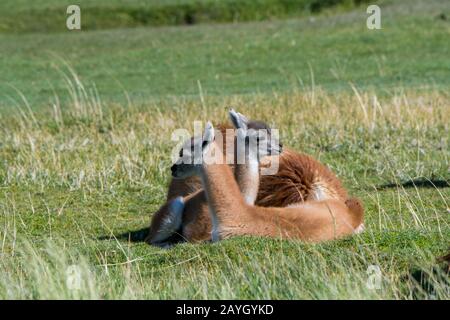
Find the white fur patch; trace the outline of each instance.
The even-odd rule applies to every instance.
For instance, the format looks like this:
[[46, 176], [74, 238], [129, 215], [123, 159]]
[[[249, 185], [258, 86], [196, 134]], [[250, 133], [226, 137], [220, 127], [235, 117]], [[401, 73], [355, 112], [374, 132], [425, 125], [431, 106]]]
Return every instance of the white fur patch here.
[[363, 223], [361, 224], [354, 230], [354, 234], [359, 234], [365, 231], [365, 227]]
[[293, 203], [288, 205], [287, 207], [290, 208], [302, 207], [303, 208], [314, 208], [310, 206], [308, 202], [300, 202], [298, 203]]
[[211, 233], [211, 238], [212, 242], [218, 242], [220, 240], [220, 236], [219, 232], [217, 228], [213, 228], [212, 232]]
[[211, 237], [212, 242], [216, 242], [220, 240], [220, 236], [219, 225], [217, 218], [216, 212], [214, 212], [210, 207], [209, 209], [212, 222], [212, 226]]
[[252, 195], [244, 195], [245, 204], [246, 202], [249, 205], [254, 205], [255, 201], [255, 195], [251, 194]]
[[314, 199], [318, 201], [324, 200], [328, 198], [327, 195], [326, 191], [322, 186], [315, 184], [314, 186], [313, 195]]
[[246, 173], [246, 178], [252, 180], [247, 183], [251, 186], [248, 191], [246, 189], [244, 194], [243, 194], [245, 202], [250, 205], [254, 205], [255, 202], [257, 197], [258, 191], [257, 184], [256, 186], [254, 182], [259, 180], [259, 163], [257, 159], [249, 159], [249, 163], [247, 167], [248, 171], [247, 175]]

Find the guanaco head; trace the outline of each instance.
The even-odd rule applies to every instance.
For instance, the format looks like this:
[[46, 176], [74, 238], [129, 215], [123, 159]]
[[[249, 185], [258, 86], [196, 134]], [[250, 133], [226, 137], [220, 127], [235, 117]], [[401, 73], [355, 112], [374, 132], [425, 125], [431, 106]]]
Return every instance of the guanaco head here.
[[209, 151], [214, 144], [215, 133], [213, 125], [209, 122], [206, 125], [203, 135], [189, 139], [184, 143], [179, 153], [179, 158], [171, 168], [173, 178], [183, 179], [196, 175], [199, 175], [201, 167], [208, 156]]
[[243, 114], [236, 112], [233, 108], [229, 112], [230, 119], [237, 130], [237, 143], [238, 163], [244, 159], [238, 159], [245, 156], [246, 159], [253, 157], [259, 161], [265, 156], [278, 155], [282, 152], [282, 145], [278, 138], [278, 136], [274, 134], [271, 128], [263, 122], [249, 120]]
[[[277, 155], [281, 152], [282, 146], [277, 137], [272, 134], [272, 130], [268, 125], [261, 121], [249, 120], [243, 115], [231, 109], [230, 118], [237, 130], [236, 145], [236, 154], [242, 154], [241, 159], [237, 159], [237, 164], [243, 164], [250, 158], [246, 156], [256, 157], [258, 162], [262, 157], [269, 155]], [[202, 136], [193, 137], [184, 142], [179, 153], [179, 158], [171, 168], [173, 178], [183, 179], [195, 175], [199, 175], [202, 164], [204, 163], [205, 157], [214, 163], [214, 156], [224, 151], [218, 150], [214, 150], [213, 156], [209, 155], [205, 156], [213, 145], [217, 149], [217, 145], [213, 143], [215, 138], [214, 127], [209, 121]]]

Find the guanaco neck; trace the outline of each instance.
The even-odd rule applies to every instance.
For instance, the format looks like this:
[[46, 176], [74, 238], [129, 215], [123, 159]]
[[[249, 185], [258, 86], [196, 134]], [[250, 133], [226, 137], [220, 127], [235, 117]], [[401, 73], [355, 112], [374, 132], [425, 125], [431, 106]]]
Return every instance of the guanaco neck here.
[[215, 241], [219, 240], [219, 226], [224, 223], [223, 219], [230, 219], [230, 221], [236, 220], [235, 215], [238, 214], [245, 205], [245, 203], [231, 169], [227, 164], [209, 164], [203, 163], [200, 172], [203, 188], [205, 192], [212, 221], [212, 240]]
[[259, 187], [259, 162], [257, 156], [252, 154], [248, 150], [245, 154], [245, 164], [236, 163], [235, 168], [235, 178], [237, 183], [246, 203], [253, 206], [257, 198]]
[[209, 206], [212, 212], [216, 213], [219, 212], [232, 212], [234, 208], [238, 208], [244, 203], [243, 198], [229, 166], [225, 164], [209, 164], [207, 165], [203, 164], [200, 174], [203, 186]]

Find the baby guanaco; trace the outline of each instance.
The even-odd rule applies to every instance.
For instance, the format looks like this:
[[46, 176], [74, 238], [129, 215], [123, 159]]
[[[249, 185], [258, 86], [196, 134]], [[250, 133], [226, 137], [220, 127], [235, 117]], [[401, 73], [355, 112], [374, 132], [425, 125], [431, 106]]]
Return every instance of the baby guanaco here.
[[[212, 225], [204, 192], [201, 188], [201, 183], [197, 177], [187, 177], [184, 179], [173, 179], [170, 184], [167, 201], [153, 216], [149, 234], [146, 241], [156, 246], [167, 247], [177, 240], [185, 240], [191, 242], [205, 241], [211, 239], [211, 229]], [[230, 127], [221, 125], [218, 131], [224, 136], [222, 148], [223, 153], [228, 151], [228, 156], [233, 157], [233, 162], [231, 166], [240, 185], [244, 197], [249, 204], [254, 204], [258, 193], [258, 186], [254, 187], [253, 181], [259, 181], [259, 170], [254, 168], [247, 170], [247, 162], [236, 160], [235, 130]], [[233, 121], [239, 117], [245, 119], [247, 127], [254, 130], [261, 130], [258, 132], [265, 132], [270, 143], [265, 150], [262, 149], [259, 155], [261, 157], [269, 156], [273, 153], [278, 155], [282, 147], [280, 142], [275, 138], [271, 136], [271, 129], [263, 122], [259, 121], [249, 120], [242, 115], [234, 111], [230, 111], [230, 119]], [[199, 137], [195, 137], [185, 142], [180, 152], [180, 157], [184, 157], [183, 153], [194, 152], [194, 145], [198, 141]], [[231, 150], [227, 149], [226, 136], [231, 134], [234, 143]]]
[[[311, 242], [319, 242], [339, 238], [356, 232], [363, 222], [363, 209], [358, 200], [343, 201], [334, 199], [322, 200], [312, 200], [282, 208], [270, 207], [262, 207], [248, 204], [245, 200], [230, 168], [227, 164], [211, 161], [215, 154], [222, 152], [221, 148], [214, 142], [214, 129], [211, 123], [207, 123], [203, 137], [195, 139], [194, 143], [201, 149], [201, 153], [190, 152], [191, 163], [199, 163], [195, 165], [179, 161], [172, 166], [172, 174], [174, 178], [185, 178], [196, 175], [200, 176], [212, 223], [212, 232], [211, 237], [213, 241], [239, 235], [251, 235], [271, 237], [296, 238]], [[260, 138], [259, 145], [264, 143], [259, 135], [252, 132], [243, 124], [245, 121], [238, 124], [238, 137], [245, 142], [245, 159], [248, 163], [247, 169], [258, 168], [261, 157], [257, 153], [262, 148], [250, 148], [250, 141]], [[182, 205], [184, 200], [177, 197], [176, 202]], [[259, 177], [253, 183], [255, 188], [259, 182]]]
[[[363, 210], [359, 202], [355, 199], [347, 199], [347, 193], [336, 176], [326, 167], [308, 155], [298, 153], [285, 147], [280, 157], [275, 159], [279, 161], [279, 169], [277, 174], [261, 176], [261, 181], [255, 179], [256, 167], [246, 172], [251, 173], [251, 178], [243, 174], [249, 163], [243, 165], [235, 164], [230, 167], [236, 171], [234, 175], [248, 204], [252, 204], [256, 195], [256, 204], [262, 206], [269, 206], [284, 207], [298, 204], [307, 201], [333, 199], [345, 202], [350, 206], [356, 206]], [[167, 201], [153, 216], [147, 241], [155, 245], [162, 246], [170, 245], [175, 238], [193, 242], [211, 239], [212, 222], [208, 210], [205, 194], [201, 188], [201, 180], [197, 177], [193, 176], [182, 179], [172, 179], [167, 197]], [[250, 120], [238, 113], [231, 111], [230, 117], [235, 127], [245, 126], [249, 129], [259, 130], [263, 129], [270, 133], [270, 128], [263, 122]], [[229, 127], [220, 124], [219, 129], [223, 136]], [[271, 161], [272, 157], [265, 157], [265, 161]], [[222, 150], [226, 153], [224, 145]], [[254, 187], [259, 185], [259, 189]], [[361, 232], [363, 224], [359, 230]]]

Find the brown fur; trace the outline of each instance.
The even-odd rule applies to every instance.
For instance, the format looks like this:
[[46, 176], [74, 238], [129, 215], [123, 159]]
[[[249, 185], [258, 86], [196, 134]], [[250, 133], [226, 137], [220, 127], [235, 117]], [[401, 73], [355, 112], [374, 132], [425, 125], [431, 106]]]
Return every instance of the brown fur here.
[[[286, 148], [280, 156], [279, 169], [276, 175], [266, 175], [261, 177], [260, 187], [256, 204], [260, 206], [267, 206], [284, 207], [296, 203], [312, 200], [336, 199], [345, 201], [348, 196], [340, 181], [331, 170], [310, 156], [298, 153]], [[318, 189], [322, 190], [320, 199], [318, 196]]]
[[[326, 167], [308, 155], [300, 154], [286, 148], [279, 157], [279, 170], [276, 175], [262, 176], [260, 183], [256, 205], [266, 207], [284, 207], [293, 204], [317, 199], [317, 189], [322, 190], [322, 200], [329, 199], [335, 199], [343, 202], [347, 200], [347, 193], [338, 178]], [[185, 196], [185, 206], [181, 234], [184, 240], [191, 242], [205, 241], [210, 239], [212, 226], [204, 192], [198, 192], [201, 188], [201, 181], [197, 176], [186, 179], [171, 179], [167, 198], [167, 202], [178, 196]], [[158, 229], [167, 211], [167, 206], [163, 205], [153, 216], [149, 234], [146, 241], [152, 243], [158, 233]], [[216, 127], [225, 137], [225, 130], [233, 127], [226, 125], [220, 125]], [[360, 205], [362, 210], [362, 206], [359, 201], [354, 199]], [[266, 158], [266, 162], [271, 160]], [[226, 147], [224, 143], [224, 151]]]
[[295, 238], [310, 242], [317, 242], [331, 240], [352, 234], [363, 223], [363, 216], [359, 206], [352, 203], [350, 209], [344, 201], [333, 199], [318, 201], [310, 201], [286, 208], [264, 207], [249, 205], [245, 203], [230, 167], [222, 164], [215, 164], [209, 165], [203, 164], [203, 178], [206, 195], [211, 214], [217, 222], [216, 231], [213, 231], [213, 241], [217, 232], [217, 240], [239, 235], [253, 235], [269, 237]]

